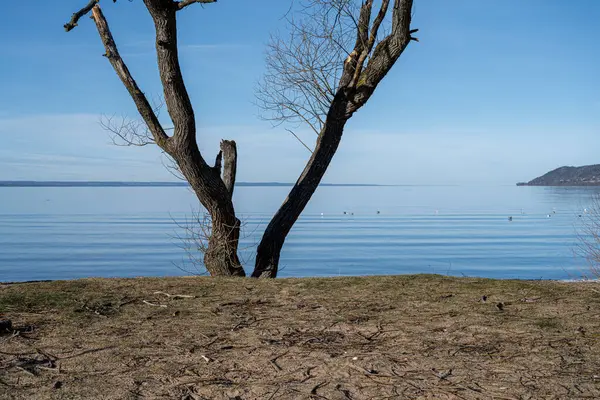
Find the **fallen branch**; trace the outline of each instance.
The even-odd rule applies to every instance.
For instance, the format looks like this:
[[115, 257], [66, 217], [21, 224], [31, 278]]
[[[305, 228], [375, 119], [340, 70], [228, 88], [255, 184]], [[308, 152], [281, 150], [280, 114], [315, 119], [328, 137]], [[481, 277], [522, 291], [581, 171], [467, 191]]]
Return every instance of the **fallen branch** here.
[[43, 350], [39, 348], [35, 348], [36, 352], [41, 355], [52, 361], [55, 361], [59, 359], [60, 358]]
[[271, 319], [279, 319], [282, 317], [278, 317], [275, 316], [271, 317], [267, 317], [250, 320], [247, 320], [241, 321], [234, 326], [231, 330], [231, 331], [235, 331], [239, 328], [245, 328], [249, 327], [254, 324], [261, 321]]
[[529, 298], [525, 297], [520, 300], [522, 302], [529, 303], [536, 302], [541, 299], [541, 297], [537, 297]]
[[68, 356], [61, 357], [57, 357], [57, 360], [63, 360], [70, 359], [84, 355], [97, 352], [114, 349], [118, 347], [116, 346], [105, 346], [107, 347], [96, 348], [85, 350], [81, 352]]
[[280, 387], [278, 386], [276, 389], [271, 395], [268, 399], [268, 400], [272, 400], [274, 397], [279, 391]]
[[157, 291], [153, 293], [156, 294], [161, 294], [166, 296], [170, 298], [195, 298], [195, 296], [189, 295], [179, 295], [177, 294], [173, 295], [165, 292]]
[[152, 303], [145, 300], [143, 300], [143, 303], [151, 306], [157, 307], [161, 307], [166, 308], [167, 306], [168, 305], [158, 304]]
[[329, 383], [328, 381], [324, 381], [324, 382], [319, 383], [313, 387], [310, 393], [310, 394], [314, 396], [317, 395], [317, 391], [322, 387], [327, 385]]
[[135, 302], [138, 299], [133, 299], [120, 303], [117, 307], [117, 309], [124, 306]]
[[277, 359], [289, 353], [289, 350], [271, 359], [270, 362], [277, 371], [282, 371], [283, 369], [277, 363]]

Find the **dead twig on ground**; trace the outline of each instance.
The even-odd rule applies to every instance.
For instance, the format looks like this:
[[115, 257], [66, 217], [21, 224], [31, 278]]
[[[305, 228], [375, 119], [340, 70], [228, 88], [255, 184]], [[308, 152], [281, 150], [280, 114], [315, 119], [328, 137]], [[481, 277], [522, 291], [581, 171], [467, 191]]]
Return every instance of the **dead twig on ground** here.
[[153, 293], [156, 294], [161, 294], [166, 296], [170, 298], [176, 299], [181, 298], [194, 298], [197, 296], [188, 295], [170, 294], [165, 292], [159, 291], [157, 291]]
[[141, 301], [145, 304], [156, 307], [161, 307], [166, 308], [167, 306], [168, 305], [160, 304], [153, 303], [145, 300]]
[[289, 350], [271, 359], [270, 362], [277, 371], [282, 371], [283, 369], [277, 364], [277, 360], [285, 355], [289, 353]]

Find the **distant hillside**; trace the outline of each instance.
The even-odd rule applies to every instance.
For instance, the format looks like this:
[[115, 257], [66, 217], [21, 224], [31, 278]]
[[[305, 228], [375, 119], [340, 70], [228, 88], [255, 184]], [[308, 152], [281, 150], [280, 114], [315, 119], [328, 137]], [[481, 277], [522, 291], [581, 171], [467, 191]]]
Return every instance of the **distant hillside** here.
[[577, 167], [569, 166], [564, 166], [551, 171], [528, 182], [517, 183], [518, 186], [600, 186], [600, 164]]

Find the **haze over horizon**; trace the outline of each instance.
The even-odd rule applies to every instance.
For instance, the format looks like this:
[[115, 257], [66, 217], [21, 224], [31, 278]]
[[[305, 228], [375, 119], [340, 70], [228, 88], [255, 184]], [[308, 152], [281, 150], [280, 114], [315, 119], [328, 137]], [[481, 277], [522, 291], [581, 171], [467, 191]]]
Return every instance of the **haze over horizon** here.
[[[600, 50], [595, 41], [600, 33], [600, 2], [585, 0], [574, 3], [541, 0], [500, 2], [415, 0], [413, 27], [419, 28], [419, 43], [412, 43], [364, 109], [359, 110], [348, 125], [339, 150], [324, 180], [331, 183], [413, 184], [509, 184], [530, 180], [562, 165], [600, 164], [596, 149], [600, 146], [600, 84]], [[136, 108], [106, 59], [95, 26], [86, 16], [75, 30], [65, 34], [63, 25], [86, 1], [81, 0], [39, 3], [35, 13], [16, 2], [7, 3], [0, 19], [6, 61], [0, 64], [0, 83], [4, 94], [0, 100], [0, 180], [176, 181], [161, 163], [164, 159], [157, 147], [116, 147], [99, 124], [100, 115], [125, 115], [137, 119]], [[251, 2], [220, 1], [206, 6], [191, 6], [178, 15], [182, 70], [196, 111], [199, 144], [206, 160], [213, 161], [221, 138], [237, 140], [239, 156], [238, 182], [295, 182], [310, 153], [281, 127], [275, 128], [260, 119], [254, 102], [254, 88], [264, 69], [264, 50], [270, 33], [285, 27], [282, 18], [290, 6], [290, 1], [265, 0], [263, 8]], [[154, 53], [152, 21], [141, 2], [101, 3], [122, 56], [145, 93], [151, 97], [162, 93]], [[301, 129], [297, 132], [305, 142], [314, 143], [315, 135]]]

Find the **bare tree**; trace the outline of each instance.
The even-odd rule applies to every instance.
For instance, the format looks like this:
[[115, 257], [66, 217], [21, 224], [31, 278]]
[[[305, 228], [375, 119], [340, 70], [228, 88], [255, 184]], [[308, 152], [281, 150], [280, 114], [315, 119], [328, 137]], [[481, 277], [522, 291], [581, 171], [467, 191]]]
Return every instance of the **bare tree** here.
[[317, 188], [338, 148], [346, 123], [358, 109], [365, 105], [381, 81], [392, 68], [410, 42], [417, 39], [410, 35], [418, 31], [410, 28], [413, 0], [380, 0], [377, 14], [373, 14], [374, 0], [364, 0], [359, 6], [355, 0], [304, 0], [299, 11], [299, 20], [288, 18], [291, 33], [289, 39], [272, 38], [267, 57], [267, 72], [258, 93], [259, 104], [274, 123], [306, 124], [318, 135], [312, 154], [299, 178], [285, 200], [268, 225], [258, 247], [253, 277], [276, 277], [281, 250], [288, 234]]
[[581, 221], [577, 231], [578, 241], [576, 248], [576, 254], [586, 259], [589, 265], [591, 275], [600, 279], [600, 194], [593, 194], [589, 208], [585, 208], [582, 214], [579, 214]]
[[125, 141], [130, 140], [134, 144], [144, 145], [149, 142], [142, 136], [135, 136], [140, 132], [148, 132], [153, 142], [174, 160], [178, 169], [188, 182], [201, 203], [210, 215], [211, 221], [210, 237], [204, 255], [204, 264], [209, 273], [214, 276], [245, 276], [237, 253], [240, 228], [240, 222], [235, 214], [232, 198], [235, 180], [237, 157], [235, 141], [222, 141], [221, 150], [216, 157], [215, 165], [209, 165], [200, 152], [196, 140], [196, 129], [194, 111], [183, 78], [179, 62], [177, 38], [177, 13], [195, 3], [212, 3], [217, 0], [143, 0], [154, 22], [156, 35], [156, 49], [159, 71], [167, 110], [173, 125], [173, 133], [170, 137], [159, 121], [155, 111], [137, 84], [119, 53], [107, 22], [99, 5], [100, 0], [90, 0], [83, 8], [76, 12], [65, 26], [65, 30], [69, 31], [76, 27], [79, 19], [90, 12], [105, 49], [105, 55], [133, 100], [145, 124], [143, 129], [134, 122], [126, 123], [122, 126], [109, 124], [109, 128], [115, 129]]

